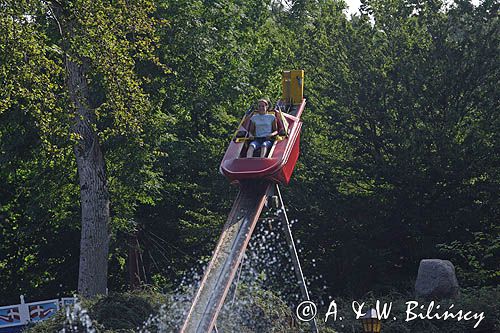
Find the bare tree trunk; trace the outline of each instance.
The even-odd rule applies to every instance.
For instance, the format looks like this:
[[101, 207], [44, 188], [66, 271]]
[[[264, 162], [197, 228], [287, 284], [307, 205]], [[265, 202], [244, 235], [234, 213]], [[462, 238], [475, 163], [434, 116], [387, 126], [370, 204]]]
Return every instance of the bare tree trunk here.
[[76, 157], [80, 186], [82, 219], [81, 226], [80, 261], [79, 266], [78, 293], [85, 297], [91, 297], [100, 294], [107, 294], [108, 253], [109, 249], [109, 233], [108, 226], [110, 217], [109, 200], [109, 194], [105, 169], [105, 161], [99, 144], [97, 135], [93, 127], [96, 121], [95, 114], [89, 106], [89, 93], [85, 65], [77, 63], [68, 58], [67, 63], [67, 83], [71, 100], [74, 104], [75, 112], [73, 131], [79, 136], [78, 143], [74, 149]]

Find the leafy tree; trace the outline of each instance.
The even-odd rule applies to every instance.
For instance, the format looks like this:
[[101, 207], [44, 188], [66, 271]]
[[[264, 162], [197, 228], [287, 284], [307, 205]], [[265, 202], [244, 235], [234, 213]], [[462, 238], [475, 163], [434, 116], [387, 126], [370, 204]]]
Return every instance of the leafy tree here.
[[277, 19], [269, 9], [269, 2], [237, 1], [220, 1], [216, 3], [208, 1], [159, 1], [157, 17], [167, 20], [168, 24], [160, 31], [160, 58], [170, 68], [171, 74], [154, 78], [153, 83], [163, 97], [162, 111], [175, 119], [174, 131], [176, 139], [166, 144], [164, 148], [168, 153], [168, 158], [162, 159], [160, 164], [165, 180], [162, 184], [161, 199], [155, 207], [144, 206], [136, 220], [142, 228], [140, 240], [144, 249], [143, 257], [148, 268], [151, 281], [161, 281], [161, 275], [167, 276], [170, 283], [196, 266], [199, 258], [208, 259], [235, 196], [235, 191], [219, 173], [218, 168], [226, 147], [245, 110], [261, 96], [274, 97], [279, 96], [279, 77], [282, 65], [290, 56], [289, 43], [282, 35], [284, 28], [276, 24]]
[[[80, 255], [79, 292], [86, 297], [106, 292], [109, 238], [109, 220], [112, 215], [116, 227], [125, 226], [139, 202], [152, 202], [157, 174], [150, 168], [156, 156], [151, 152], [164, 137], [161, 131], [154, 131], [160, 124], [159, 112], [149, 101], [141, 86], [145, 78], [136, 74], [135, 63], [145, 62], [160, 64], [153, 55], [155, 21], [150, 15], [154, 9], [152, 2], [144, 1], [110, 4], [105, 2], [83, 1], [65, 2], [27, 1], [22, 3], [6, 2], [2, 9], [11, 15], [4, 20], [6, 31], [10, 27], [15, 33], [8, 34], [6, 43], [14, 45], [14, 49], [4, 49], [12, 58], [11, 62], [17, 61], [21, 65], [6, 64], [4, 72], [12, 86], [19, 85], [15, 97], [19, 99], [36, 99], [37, 103], [33, 115], [38, 126], [39, 135], [50, 149], [64, 149], [70, 144], [74, 150], [80, 186], [82, 222], [82, 233]], [[17, 31], [33, 32], [32, 37], [17, 36]], [[56, 99], [51, 90], [43, 90], [43, 83], [52, 90], [61, 92]], [[27, 49], [36, 55], [33, 62], [26, 55]], [[12, 110], [11, 105], [5, 103], [1, 111]], [[33, 91], [33, 82], [37, 83], [38, 90]], [[57, 136], [66, 139], [58, 141], [53, 139]], [[20, 74], [12, 69], [20, 68]], [[110, 211], [110, 196], [113, 204]], [[29, 44], [29, 48], [23, 48], [24, 44]], [[152, 138], [153, 133], [161, 136]], [[152, 131], [146, 133], [148, 126]]]
[[[498, 214], [491, 199], [499, 179], [488, 171], [498, 158], [487, 138], [494, 139], [498, 123], [493, 114], [497, 110], [493, 77], [498, 74], [497, 57], [492, 48], [498, 38], [496, 18], [491, 15], [496, 5], [487, 2], [476, 9], [464, 2], [446, 12], [438, 12], [442, 2], [421, 2], [366, 1], [364, 14], [349, 21], [342, 18], [337, 4], [326, 2], [318, 7], [316, 18], [298, 35], [306, 37], [302, 54], [310, 56], [304, 67], [309, 74], [308, 94], [312, 113], [305, 114], [304, 156], [297, 196], [307, 206], [296, 210], [300, 220], [304, 220], [300, 232], [305, 240], [306, 254], [312, 256], [311, 249], [320, 244], [321, 257], [317, 274], [323, 275], [336, 292], [361, 293], [369, 288], [406, 287], [421, 258], [440, 256], [437, 244], [468, 239], [477, 231], [497, 233], [491, 219]], [[469, 184], [478, 174], [488, 174], [487, 186]], [[493, 257], [496, 246], [491, 243], [484, 250]], [[464, 43], [455, 43], [458, 30]], [[467, 21], [468, 12], [475, 12], [474, 19]]]

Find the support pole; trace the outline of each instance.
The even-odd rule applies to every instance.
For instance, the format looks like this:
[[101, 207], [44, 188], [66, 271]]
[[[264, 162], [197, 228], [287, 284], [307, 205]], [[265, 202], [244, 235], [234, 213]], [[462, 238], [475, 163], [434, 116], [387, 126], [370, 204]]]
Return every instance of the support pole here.
[[[286, 240], [289, 248], [290, 254], [294, 267], [295, 274], [298, 280], [302, 295], [304, 300], [310, 301], [310, 299], [307, 287], [298, 256], [290, 226], [285, 207], [280, 191], [279, 187], [276, 183], [275, 188], [275, 193], [277, 196], [279, 201], [278, 210], [278, 215], [282, 222]], [[316, 319], [314, 319], [309, 322], [311, 327], [311, 332], [318, 333]]]

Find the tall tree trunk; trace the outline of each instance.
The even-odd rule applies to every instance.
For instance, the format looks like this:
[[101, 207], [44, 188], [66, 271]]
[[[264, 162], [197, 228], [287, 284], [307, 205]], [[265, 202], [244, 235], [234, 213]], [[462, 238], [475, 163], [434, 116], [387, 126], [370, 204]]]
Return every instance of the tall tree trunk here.
[[82, 216], [78, 289], [79, 294], [85, 297], [90, 297], [100, 294], [107, 294], [107, 282], [109, 239], [109, 232], [108, 228], [110, 216], [109, 202], [109, 194], [105, 169], [105, 163], [102, 151], [99, 144], [97, 135], [93, 128], [96, 122], [94, 111], [89, 107], [89, 93], [85, 66], [68, 58], [67, 63], [67, 83], [71, 100], [74, 105], [75, 116], [72, 130], [79, 136], [75, 151], [77, 166], [79, 175], [81, 202], [81, 212]]

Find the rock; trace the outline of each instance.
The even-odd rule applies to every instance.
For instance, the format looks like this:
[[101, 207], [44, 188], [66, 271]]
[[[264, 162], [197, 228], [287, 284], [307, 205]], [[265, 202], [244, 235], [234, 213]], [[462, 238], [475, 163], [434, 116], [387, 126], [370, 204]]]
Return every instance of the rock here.
[[417, 279], [415, 285], [415, 290], [416, 296], [429, 300], [437, 300], [449, 298], [456, 298], [459, 294], [459, 285], [455, 273], [455, 269], [452, 263], [448, 260], [434, 259], [422, 259], [419, 266]]

